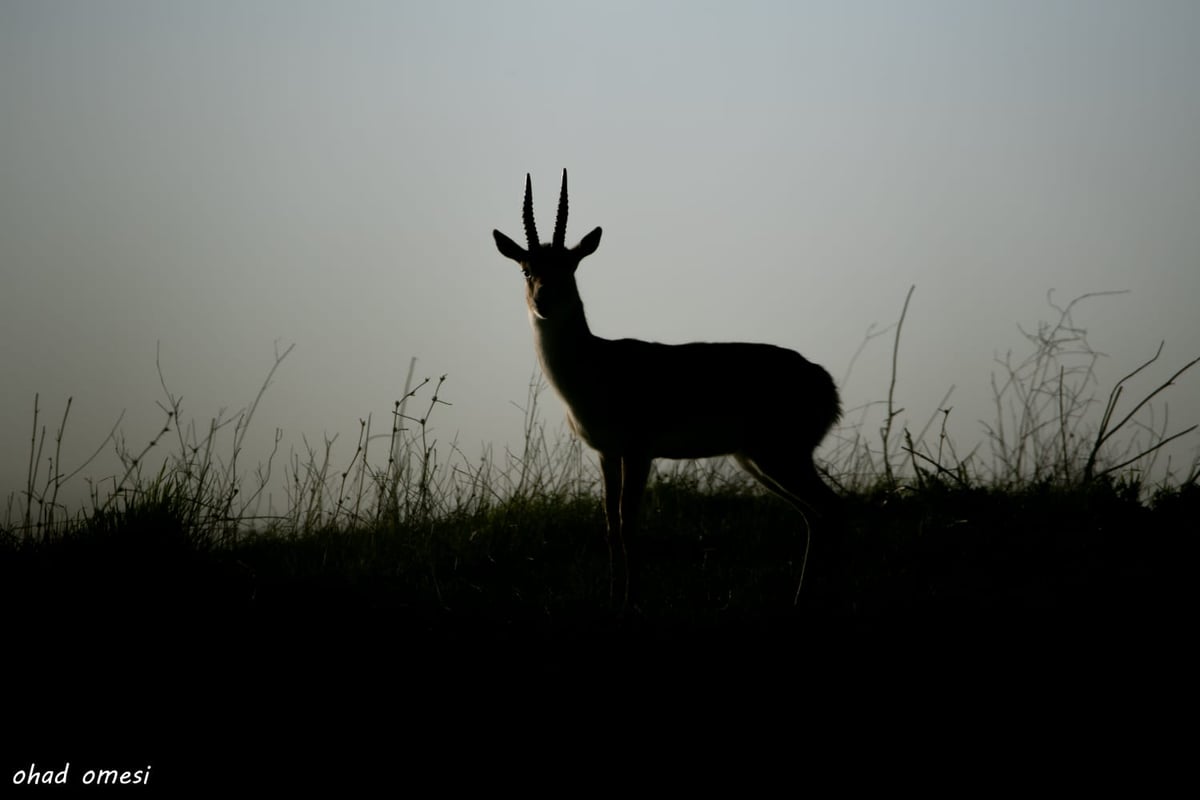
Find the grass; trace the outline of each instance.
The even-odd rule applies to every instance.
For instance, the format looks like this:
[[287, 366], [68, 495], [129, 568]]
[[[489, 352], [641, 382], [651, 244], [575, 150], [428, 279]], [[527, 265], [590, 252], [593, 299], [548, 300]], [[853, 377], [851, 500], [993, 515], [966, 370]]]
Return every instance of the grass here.
[[[349, 465], [331, 464], [331, 441], [291, 455], [284, 467], [284, 509], [263, 508], [278, 452], [247, 477], [238, 459], [258, 402], [291, 348], [277, 356], [255, 400], [244, 413], [200, 427], [180, 421], [180, 401], [163, 383], [165, 421], [157, 436], [135, 452], [113, 432], [124, 473], [93, 485], [90, 507], [70, 513], [57, 499], [70, 475], [61, 475], [61, 444], [70, 402], [49, 449], [35, 410], [27, 489], [11, 499], [0, 537], [11, 604], [70, 602], [83, 591], [101, 606], [117, 595], [138, 602], [241, 608], [357, 603], [446, 620], [481, 618], [569, 628], [577, 616], [699, 627], [791, 613], [788, 586], [798, 576], [802, 527], [798, 516], [721, 461], [661, 463], [649, 494], [637, 546], [638, 598], [633, 614], [614, 614], [607, 600], [608, 570], [596, 466], [576, 440], [548, 435], [539, 404], [544, 386], [536, 379], [529, 386], [523, 451], [471, 462], [455, 445], [439, 448], [429, 435], [434, 416], [444, 412], [445, 377], [408, 383], [382, 436], [365, 418]], [[826, 471], [847, 501], [840, 531], [819, 534], [812, 583], [802, 594], [801, 610], [842, 616], [936, 612], [942, 603], [975, 609], [1020, 610], [1039, 597], [1056, 608], [1087, 605], [1061, 583], [1082, 570], [1098, 592], [1122, 559], [1192, 518], [1200, 466], [1147, 485], [1162, 446], [1194, 431], [1144, 425], [1137, 415], [1197, 361], [1190, 361], [1135, 403], [1120, 404], [1127, 378], [1154, 365], [1163, 350], [1113, 386], [1096, 421], [1095, 353], [1071, 317], [1079, 297], [1031, 334], [1026, 358], [1004, 357], [993, 383], [996, 417], [985, 429], [988, 453], [976, 448], [962, 457], [945, 430], [949, 411], [940, 409], [919, 433], [897, 425], [893, 394], [901, 328], [911, 292], [894, 330], [893, 373], [877, 442], [870, 441], [869, 405], [848, 412], [858, 420], [835, 434]], [[169, 440], [175, 445], [151, 473], [146, 467]], [[1099, 560], [1089, 564], [1077, 550], [1083, 541]], [[1128, 540], [1108, 541], [1116, 519]], [[230, 433], [224, 458], [218, 452], [221, 433]], [[39, 487], [37, 464], [49, 463]], [[960, 568], [975, 580], [969, 591]]]
[[[546, 431], [539, 381], [529, 385], [523, 450], [475, 460], [432, 439], [432, 420], [446, 411], [447, 378], [408, 383], [381, 434], [372, 418], [364, 419], [350, 464], [334, 466], [330, 441], [246, 471], [240, 449], [259, 400], [239, 415], [200, 426], [181, 422], [179, 401], [163, 383], [163, 427], [138, 449], [111, 433], [124, 472], [92, 485], [90, 505], [71, 512], [59, 502], [66, 480], [59, 458], [66, 414], [49, 444], [35, 408], [28, 485], [9, 504], [0, 539], [0, 595], [24, 671], [13, 685], [37, 686], [36, 699], [88, 675], [105, 684], [69, 693], [75, 702], [139, 693], [153, 676], [176, 684], [171, 697], [245, 699], [281, 685], [309, 699], [330, 691], [374, 701], [487, 694], [529, 680], [603, 684], [653, 674], [669, 685], [685, 674], [751, 686], [765, 674], [786, 674], [807, 688], [798, 666], [840, 657], [849, 642], [889, 642], [855, 665], [893, 675], [920, 652], [924, 673], [966, 640], [992, 648], [990, 681], [1025, 657], [1046, 664], [1071, 652], [1065, 642], [1088, 641], [1077, 666], [1103, 676], [1091, 659], [1156, 652], [1148, 642], [1176, 641], [1191, 615], [1187, 567], [1200, 505], [1200, 466], [1194, 461], [1180, 474], [1154, 463], [1168, 443], [1193, 432], [1146, 420], [1165, 389], [1197, 362], [1189, 361], [1137, 401], [1124, 400], [1125, 378], [1104, 394], [1095, 382], [1096, 355], [1071, 317], [1080, 297], [1028, 335], [1029, 354], [999, 358], [993, 385], [996, 412], [981, 445], [963, 454], [946, 431], [950, 412], [939, 407], [922, 430], [902, 425], [893, 399], [852, 409], [827, 448], [826, 473], [845, 499], [844, 519], [816, 530], [803, 591], [793, 604], [805, 542], [798, 514], [719, 461], [658, 465], [634, 548], [633, 608], [612, 608], [596, 467], [578, 442]], [[286, 487], [283, 508], [274, 509], [268, 487], [281, 469]], [[897, 354], [903, 315], [889, 331]], [[258, 397], [288, 355], [279, 353]], [[1161, 351], [1133, 372], [1154, 369]]]

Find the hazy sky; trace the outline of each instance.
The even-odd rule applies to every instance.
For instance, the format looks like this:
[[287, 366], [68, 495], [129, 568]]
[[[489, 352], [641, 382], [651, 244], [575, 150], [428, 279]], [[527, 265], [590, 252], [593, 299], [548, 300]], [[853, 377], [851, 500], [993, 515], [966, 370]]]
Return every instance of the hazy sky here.
[[[1046, 290], [1062, 301], [1089, 291], [1131, 290], [1083, 305], [1076, 318], [1107, 358], [1100, 376], [1113, 381], [1168, 340], [1158, 381], [1200, 351], [1200, 2], [615, 2], [225, 2], [0, 0], [0, 413], [0, 486], [5, 496], [24, 482], [35, 392], [52, 427], [73, 395], [64, 468], [96, 446], [123, 409], [130, 445], [147, 441], [161, 424], [156, 345], [168, 384], [197, 422], [250, 403], [279, 346], [296, 345], [257, 412], [259, 444], [282, 427], [286, 446], [340, 432], [338, 458], [348, 460], [360, 417], [385, 419], [415, 355], [419, 376], [449, 373], [436, 431], [468, 448], [519, 441], [526, 386], [536, 367], [518, 269], [493, 249], [493, 227], [520, 239], [524, 173], [532, 172], [538, 216], [549, 231], [561, 168], [571, 171], [570, 242], [603, 225], [602, 247], [580, 267], [580, 286], [594, 332], [609, 337], [767, 341], [797, 349], [841, 378], [870, 324], [894, 322], [910, 284], [917, 286], [903, 335], [897, 401], [919, 427], [952, 383], [958, 438], [972, 440], [987, 417], [994, 354], [1023, 346], [1017, 328], [1047, 317]], [[875, 341], [842, 389], [848, 408], [886, 397], [890, 341]], [[1188, 375], [1168, 398], [1179, 426], [1200, 420], [1200, 375]], [[754, 377], [730, 375], [729, 404], [742, 408]], [[547, 395], [548, 417], [558, 424], [562, 407]]]

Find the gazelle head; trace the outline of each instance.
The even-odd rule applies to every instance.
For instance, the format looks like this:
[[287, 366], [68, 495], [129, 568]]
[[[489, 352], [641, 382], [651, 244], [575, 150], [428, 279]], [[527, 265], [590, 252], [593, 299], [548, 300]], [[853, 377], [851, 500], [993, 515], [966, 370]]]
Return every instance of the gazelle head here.
[[500, 254], [521, 264], [526, 281], [527, 302], [531, 313], [541, 320], [552, 320], [564, 314], [571, 313], [581, 304], [574, 275], [580, 261], [598, 248], [602, 230], [598, 226], [583, 238], [574, 248], [567, 248], [564, 243], [568, 209], [567, 174], [564, 168], [555, 229], [552, 242], [548, 244], [540, 244], [534, 220], [530, 177], [527, 173], [523, 211], [523, 217], [528, 249], [523, 248], [498, 230], [492, 232]]

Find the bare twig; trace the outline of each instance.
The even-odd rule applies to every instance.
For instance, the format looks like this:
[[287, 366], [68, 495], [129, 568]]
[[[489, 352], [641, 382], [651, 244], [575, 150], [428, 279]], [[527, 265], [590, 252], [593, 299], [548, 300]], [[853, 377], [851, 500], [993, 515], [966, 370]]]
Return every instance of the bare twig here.
[[899, 344], [901, 331], [915, 286], [914, 284], [907, 292], [901, 314], [896, 326], [896, 331], [894, 339], [891, 375], [887, 403], [887, 416], [882, 433], [883, 443], [883, 459], [886, 478], [890, 487], [895, 488], [895, 481], [890, 461], [889, 444], [892, 425], [895, 418], [901, 412], [894, 409], [894, 392], [896, 381]]
[[[1115, 425], [1109, 426], [1124, 384], [1126, 382], [1158, 359], [1165, 344], [1161, 342], [1154, 356], [1120, 379], [1110, 394], [1109, 400], [1098, 431], [1084, 468], [1083, 477], [1086, 482], [1094, 476], [1096, 462], [1100, 447], [1130, 421], [1135, 414], [1156, 396], [1174, 383], [1177, 378], [1200, 361], [1200, 357], [1191, 360], [1173, 374], [1164, 382], [1144, 397]], [[1154, 452], [1158, 446], [1146, 451], [1146, 453]], [[1100, 474], [1106, 474], [1110, 470], [1105, 470]]]

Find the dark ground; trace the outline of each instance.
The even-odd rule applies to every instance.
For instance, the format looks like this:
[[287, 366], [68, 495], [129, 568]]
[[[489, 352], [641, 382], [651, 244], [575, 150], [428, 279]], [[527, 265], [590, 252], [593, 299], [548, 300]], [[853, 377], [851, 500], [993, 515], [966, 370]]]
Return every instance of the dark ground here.
[[1091, 493], [950, 491], [856, 501], [835, 531], [817, 530], [800, 604], [792, 607], [799, 556], [794, 517], [772, 501], [689, 496], [663, 489], [652, 499], [637, 550], [633, 603], [620, 615], [607, 605], [607, 551], [595, 536], [594, 508], [540, 531], [511, 533], [511, 521], [490, 517], [474, 535], [366, 545], [333, 533], [293, 543], [248, 543], [231, 550], [199, 547], [169, 519], [146, 519], [58, 544], [9, 546], [2, 553], [5, 685], [6, 777], [25, 766], [110, 761], [135, 770], [153, 762], [153, 787], [376, 783], [410, 788], [420, 774], [454, 786], [552, 773], [556, 765], [577, 764], [597, 781], [641, 760], [694, 779], [752, 743], [765, 770], [818, 767], [821, 751], [838, 758], [871, 752], [947, 776], [947, 764], [987, 763], [971, 787], [1036, 763], [1079, 772], [1070, 785], [1151, 762], [1137, 785], [1145, 789], [1180, 757], [1194, 704], [1193, 548], [1198, 491], [1181, 492], [1150, 507], [1112, 490]]

